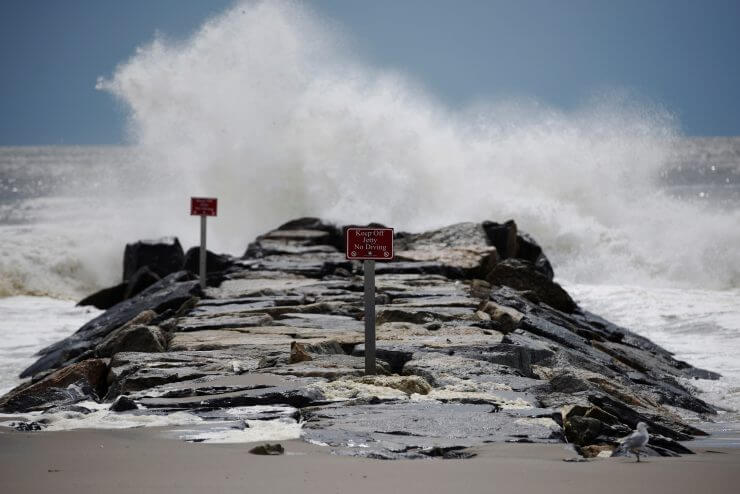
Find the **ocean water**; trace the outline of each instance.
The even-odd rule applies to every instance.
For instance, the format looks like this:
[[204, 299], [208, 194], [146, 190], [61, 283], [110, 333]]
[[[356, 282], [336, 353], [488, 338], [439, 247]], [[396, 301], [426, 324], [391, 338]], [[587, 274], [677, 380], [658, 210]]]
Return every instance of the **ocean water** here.
[[543, 245], [559, 278], [583, 306], [651, 338], [693, 364], [722, 372], [720, 382], [695, 382], [710, 401], [731, 411], [740, 408], [740, 374], [737, 354], [740, 327], [740, 138], [686, 138], [681, 135], [680, 122], [665, 108], [615, 92], [595, 95], [567, 113], [532, 100], [478, 101], [464, 108], [450, 108], [400, 71], [371, 66], [353, 53], [351, 40], [304, 6], [278, 2], [242, 3], [207, 22], [188, 39], [174, 41], [161, 37], [145, 43], [112, 74], [102, 74], [96, 86], [112, 95], [129, 114], [128, 145], [117, 147], [0, 147], [0, 389], [9, 389], [35, 350], [72, 331], [96, 313], [73, 306], [85, 294], [120, 281], [125, 242], [176, 234], [185, 248], [197, 244], [198, 220], [189, 216], [190, 195], [219, 196], [219, 216], [209, 221], [209, 249], [240, 255], [253, 237], [293, 217], [312, 215], [343, 223], [378, 221], [402, 230], [416, 231], [461, 221], [513, 219]]
[[85, 307], [76, 307], [74, 301], [35, 296], [13, 296], [0, 299], [0, 394], [7, 392], [19, 382], [16, 375], [35, 361], [34, 354], [43, 347], [50, 345], [74, 332], [83, 324], [100, 313], [97, 309]]

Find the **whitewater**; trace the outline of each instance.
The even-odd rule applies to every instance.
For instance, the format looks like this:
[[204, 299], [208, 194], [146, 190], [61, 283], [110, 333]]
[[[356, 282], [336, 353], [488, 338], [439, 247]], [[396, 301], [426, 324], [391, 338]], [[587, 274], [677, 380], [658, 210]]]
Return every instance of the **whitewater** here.
[[541, 243], [554, 266], [557, 277], [584, 307], [647, 336], [694, 365], [723, 373], [719, 382], [694, 381], [712, 403], [730, 411], [722, 419], [737, 422], [740, 391], [740, 138], [690, 139], [681, 135], [680, 122], [665, 108], [616, 91], [591, 95], [576, 109], [564, 111], [533, 100], [476, 101], [463, 108], [450, 108], [401, 70], [373, 67], [352, 51], [352, 38], [331, 22], [292, 2], [240, 2], [183, 40], [158, 36], [97, 81], [97, 88], [112, 95], [128, 114], [127, 145], [118, 147], [0, 147], [0, 392], [17, 384], [16, 375], [40, 348], [74, 330], [98, 312], [73, 306], [83, 296], [121, 280], [123, 245], [138, 239], [177, 235], [185, 248], [197, 244], [198, 222], [187, 214], [190, 196], [219, 197], [219, 216], [209, 223], [209, 248], [239, 256], [253, 237], [287, 220], [301, 216], [318, 216], [344, 224], [377, 221], [402, 230], [417, 231], [460, 221], [505, 220], [511, 218]]

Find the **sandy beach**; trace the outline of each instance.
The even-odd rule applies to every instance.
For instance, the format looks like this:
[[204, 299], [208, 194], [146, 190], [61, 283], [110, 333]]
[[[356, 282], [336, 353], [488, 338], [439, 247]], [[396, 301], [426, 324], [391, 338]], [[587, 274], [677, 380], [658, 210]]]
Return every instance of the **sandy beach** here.
[[601, 459], [578, 463], [569, 463], [562, 460], [576, 456], [563, 445], [521, 444], [492, 444], [476, 449], [477, 457], [466, 460], [412, 460], [386, 461], [333, 456], [327, 448], [296, 441], [283, 442], [287, 454], [280, 456], [258, 456], [247, 453], [255, 444], [220, 445], [188, 443], [164, 437], [165, 431], [148, 429], [114, 431], [98, 430], [33, 433], [24, 433], [3, 429], [0, 433], [0, 473], [4, 493], [119, 493], [142, 492], [173, 493], [232, 492], [375, 493], [379, 491], [404, 494], [442, 492], [487, 493], [603, 493], [648, 492], [652, 493], [735, 492], [740, 478], [740, 449], [699, 449], [698, 454], [674, 458], [649, 458], [638, 464], [631, 458]]

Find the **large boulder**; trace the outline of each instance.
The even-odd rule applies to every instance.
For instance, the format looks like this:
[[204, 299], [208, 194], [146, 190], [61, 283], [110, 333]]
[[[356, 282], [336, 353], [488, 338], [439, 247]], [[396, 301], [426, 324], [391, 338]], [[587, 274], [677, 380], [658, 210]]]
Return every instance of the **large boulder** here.
[[464, 222], [429, 231], [420, 233], [408, 233], [400, 232], [396, 234], [395, 245], [397, 250], [438, 249], [456, 247], [467, 247], [471, 246], [480, 247], [490, 246], [486, 233], [479, 223], [468, 222]]
[[117, 398], [110, 407], [109, 410], [116, 412], [122, 412], [127, 411], [139, 409], [135, 402], [135, 401], [128, 397], [122, 395]]
[[147, 266], [144, 266], [139, 269], [126, 281], [112, 287], [102, 289], [86, 297], [77, 304], [80, 306], [93, 306], [102, 310], [106, 310], [127, 299], [131, 298], [141, 292], [161, 279], [161, 277], [155, 273]]
[[111, 356], [119, 352], [145, 352], [149, 353], [164, 352], [167, 346], [167, 340], [165, 335], [160, 328], [156, 326], [138, 325], [132, 325], [120, 329], [110, 334], [96, 347], [95, 352], [98, 356]]
[[531, 262], [512, 258], [497, 263], [487, 277], [487, 281], [495, 285], [507, 286], [520, 291], [533, 292], [537, 299], [558, 310], [569, 313], [573, 312], [578, 307], [568, 293], [558, 284], [539, 272]]
[[126, 294], [128, 283], [124, 282], [114, 286], [102, 289], [84, 298], [78, 302], [77, 306], [92, 306], [102, 310], [106, 310], [126, 299]]
[[401, 261], [432, 262], [441, 264], [440, 272], [455, 277], [475, 276], [492, 269], [496, 261], [496, 248], [489, 246], [469, 246], [465, 247], [432, 248], [413, 250], [404, 250], [396, 253], [396, 259]]
[[518, 252], [517, 225], [513, 220], [508, 220], [502, 224], [490, 221], [483, 222], [482, 227], [490, 242], [497, 250], [501, 259], [506, 259], [516, 257]]
[[181, 270], [184, 263], [184, 253], [181, 245], [179, 241], [176, 237], [167, 237], [162, 239], [152, 240], [145, 240], [132, 243], [126, 245], [124, 253], [123, 280], [128, 282], [139, 269], [145, 266], [162, 278], [163, 277]]
[[543, 250], [535, 240], [529, 235], [525, 233], [520, 233], [517, 237], [519, 249], [516, 257], [533, 263], [537, 271], [545, 275], [548, 279], [552, 280], [554, 277], [554, 271], [549, 260], [545, 255]]
[[440, 265], [438, 272], [456, 278], [483, 277], [493, 268], [498, 258], [497, 248], [489, 244], [485, 231], [479, 223], [466, 222], [452, 225], [442, 228], [418, 234], [399, 233], [394, 245], [396, 257], [399, 261], [409, 261], [425, 263], [436, 263]]
[[[224, 271], [233, 265], [232, 261], [229, 256], [221, 254], [217, 254], [207, 250], [206, 253], [206, 273], [220, 272]], [[200, 267], [200, 247], [191, 247], [185, 255], [183, 268], [194, 273], [199, 273]]]
[[136, 271], [127, 282], [126, 290], [124, 294], [124, 299], [128, 299], [137, 295], [160, 280], [161, 280], [161, 276], [156, 273], [148, 266], [143, 266]]
[[107, 362], [102, 359], [89, 359], [58, 370], [37, 382], [20, 386], [11, 391], [0, 399], [0, 411], [7, 413], [20, 413], [57, 406], [72, 404], [85, 399], [98, 399], [105, 394], [106, 388]]
[[602, 430], [602, 422], [594, 418], [575, 415], [566, 420], [564, 424], [564, 432], [569, 442], [579, 445], [585, 445], [592, 444], [600, 434]]
[[304, 217], [287, 222], [276, 229], [256, 238], [254, 242], [249, 244], [243, 258], [261, 258], [273, 255], [282, 255], [320, 253], [333, 253], [344, 250], [344, 236], [342, 230], [334, 225], [312, 217]]
[[516, 224], [513, 220], [508, 220], [502, 224], [494, 222], [488, 221], [483, 222], [482, 227], [488, 237], [491, 244], [496, 247], [501, 259], [516, 258], [531, 262], [534, 266], [536, 270], [551, 280], [554, 278], [554, 271], [548, 259], [545, 255], [542, 249], [532, 237], [522, 232], [520, 233]]
[[497, 323], [497, 330], [502, 332], [509, 333], [516, 329], [524, 314], [511, 307], [504, 306], [491, 301], [482, 301], [479, 306], [478, 310], [488, 314], [491, 320]]

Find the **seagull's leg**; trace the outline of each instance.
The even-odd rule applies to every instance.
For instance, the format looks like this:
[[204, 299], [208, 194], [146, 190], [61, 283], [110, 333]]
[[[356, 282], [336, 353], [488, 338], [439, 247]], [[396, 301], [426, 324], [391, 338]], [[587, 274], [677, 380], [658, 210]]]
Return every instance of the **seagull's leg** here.
[[641, 462], [640, 461], [639, 449], [634, 451], [636, 452], [635, 453], [637, 458], [637, 462]]

